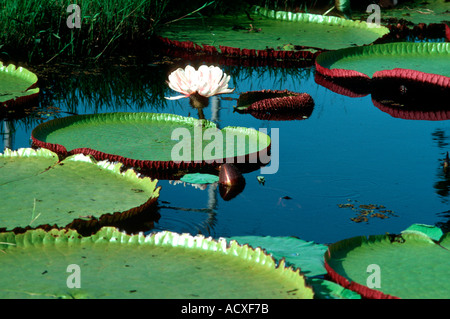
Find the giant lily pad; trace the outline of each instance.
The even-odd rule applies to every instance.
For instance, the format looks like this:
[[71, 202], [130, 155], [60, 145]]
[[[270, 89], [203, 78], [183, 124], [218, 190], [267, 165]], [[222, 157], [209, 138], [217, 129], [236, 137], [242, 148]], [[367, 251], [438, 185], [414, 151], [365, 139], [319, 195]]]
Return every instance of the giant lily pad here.
[[397, 78], [412, 80], [424, 83], [431, 84], [446, 88], [450, 88], [450, 64], [448, 63], [450, 56], [450, 43], [412, 43], [400, 42], [352, 48], [348, 48], [334, 51], [323, 52], [316, 58], [316, 67], [318, 72], [325, 76], [333, 78], [352, 78], [369, 79], [373, 77], [374, 79]]
[[245, 245], [241, 246], [234, 241], [229, 244], [224, 239], [214, 240], [200, 235], [195, 237], [187, 234], [179, 234], [165, 231], [146, 236], [141, 234], [131, 236], [106, 226], [95, 234], [88, 237], [82, 237], [76, 231], [52, 230], [47, 232], [39, 229], [16, 235], [11, 232], [0, 234], [0, 255], [2, 284], [0, 288], [0, 298], [7, 298], [167, 298], [176, 299], [213, 298], [240, 299], [247, 298], [286, 299], [313, 298], [313, 290], [306, 286], [304, 277], [298, 271], [286, 267], [283, 261], [278, 264], [261, 249], [253, 249]]
[[[426, 1], [403, 1], [391, 9], [384, 9], [382, 12], [382, 20], [391, 21], [394, 19], [400, 20], [406, 20], [416, 24], [421, 23], [425, 23], [427, 24], [444, 22], [449, 20], [449, 8], [448, 1], [442, 0], [428, 0]], [[361, 14], [360, 19], [367, 19], [367, 13]], [[352, 16], [357, 18], [358, 13]]]
[[327, 274], [323, 264], [323, 256], [327, 249], [327, 246], [304, 240], [294, 237], [253, 236], [234, 236], [227, 239], [230, 240], [235, 240], [241, 244], [248, 244], [253, 247], [259, 247], [265, 250], [278, 260], [284, 259], [288, 265], [300, 268], [304, 275], [310, 277]]
[[48, 150], [20, 149], [16, 151], [5, 150], [4, 154], [0, 154], [0, 191], [2, 195], [0, 199], [0, 228], [5, 230], [24, 229], [54, 225], [58, 227], [66, 227], [87, 231], [131, 217], [149, 209], [157, 202], [160, 187], [156, 188], [157, 181], [139, 177], [132, 169], [121, 173], [122, 164], [113, 164], [106, 161], [96, 163], [91, 157], [80, 154], [68, 157], [60, 162], [56, 154]]
[[[378, 76], [368, 81], [351, 78], [330, 78], [323, 76], [319, 73], [314, 74], [316, 83], [336, 93], [350, 97], [361, 97], [371, 94], [373, 103], [377, 108], [393, 117], [411, 120], [443, 121], [450, 118], [450, 111], [448, 108], [448, 102], [450, 99], [450, 89], [431, 83], [425, 83], [412, 79], [408, 79], [409, 72], [399, 72], [400, 69], [390, 71], [387, 75], [382, 77]], [[415, 75], [420, 75], [423, 79], [429, 75], [415, 70]], [[389, 72], [384, 70], [383, 72], [377, 72], [378, 75]]]
[[[398, 77], [385, 77], [372, 80], [372, 101], [374, 105], [382, 111], [389, 114], [393, 117], [411, 120], [418, 120], [443, 121], [450, 118], [449, 102], [450, 98], [450, 88], [444, 88], [438, 85], [420, 83], [420, 82], [406, 79], [401, 75]], [[423, 77], [427, 76], [424, 73]]]
[[302, 13], [295, 13], [270, 10], [255, 6], [253, 19], [245, 14], [234, 16], [213, 16], [206, 19], [184, 19], [171, 23], [158, 32], [165, 44], [187, 50], [204, 53], [267, 59], [313, 59], [320, 50], [333, 50], [347, 47], [369, 44], [390, 31], [386, 28], [379, 26], [370, 26], [364, 21], [355, 21], [334, 17]]
[[97, 159], [107, 159], [113, 161], [119, 161], [128, 166], [159, 170], [212, 166], [217, 166], [224, 162], [247, 163], [255, 163], [260, 160], [268, 162], [262, 156], [266, 155], [270, 146], [270, 136], [253, 129], [238, 127], [225, 127], [220, 131], [213, 122], [170, 114], [154, 113], [106, 113], [108, 114], [80, 115], [57, 119], [39, 125], [32, 132], [33, 143], [37, 146], [47, 148], [63, 155], [82, 153], [92, 155]]
[[18, 104], [27, 102], [35, 98], [39, 93], [39, 88], [35, 88], [38, 79], [35, 74], [22, 67], [17, 67], [10, 63], [7, 67], [0, 61], [0, 107], [10, 107]]
[[250, 236], [234, 236], [226, 239], [229, 240], [235, 240], [240, 244], [247, 244], [255, 248], [259, 247], [272, 255], [274, 259], [278, 261], [285, 260], [287, 265], [300, 269], [301, 273], [306, 277], [307, 283], [313, 287], [316, 299], [361, 299], [360, 295], [335, 283], [321, 278], [327, 273], [323, 262], [323, 255], [327, 250], [327, 246], [309, 241], [305, 241], [295, 237]]
[[[404, 298], [408, 299], [421, 298], [450, 298], [450, 288], [447, 281], [448, 275], [448, 265], [450, 261], [450, 237], [449, 233], [442, 236], [439, 241], [435, 241], [435, 232], [425, 231], [410, 228], [400, 235], [378, 235], [366, 237], [356, 237], [340, 241], [329, 246], [329, 250], [325, 255], [325, 265], [331, 278], [344, 287], [360, 293], [364, 298]], [[432, 239], [426, 235], [431, 233]], [[378, 280], [373, 277], [379, 275]]]

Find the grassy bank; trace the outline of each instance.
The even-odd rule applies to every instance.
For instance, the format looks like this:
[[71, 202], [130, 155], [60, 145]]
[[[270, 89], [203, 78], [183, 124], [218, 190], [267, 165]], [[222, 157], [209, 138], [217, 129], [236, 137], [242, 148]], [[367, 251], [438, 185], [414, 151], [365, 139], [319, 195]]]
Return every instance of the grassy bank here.
[[[126, 44], [135, 41], [143, 41], [152, 35], [155, 27], [163, 16], [169, 0], [72, 0], [0, 0], [0, 45], [1, 59], [18, 59], [28, 61], [50, 59], [59, 56], [75, 58], [81, 56], [97, 58]], [[77, 3], [80, 9], [80, 16], [81, 28], [71, 28], [67, 27], [67, 21], [75, 11], [67, 11], [70, 3]]]
[[[254, 1], [228, 0], [193, 0], [189, 1], [181, 0], [0, 0], [0, 60], [13, 62], [42, 63], [50, 62], [56, 59], [63, 59], [68, 62], [78, 61], [86, 58], [96, 61], [104, 57], [113, 54], [123, 55], [141, 53], [149, 48], [150, 40], [159, 26], [181, 19], [190, 18], [196, 16], [207, 16], [214, 13], [227, 13], [235, 8], [239, 9]], [[67, 21], [74, 22], [75, 11], [67, 8], [72, 4], [78, 5], [80, 10], [80, 28], [68, 28]]]

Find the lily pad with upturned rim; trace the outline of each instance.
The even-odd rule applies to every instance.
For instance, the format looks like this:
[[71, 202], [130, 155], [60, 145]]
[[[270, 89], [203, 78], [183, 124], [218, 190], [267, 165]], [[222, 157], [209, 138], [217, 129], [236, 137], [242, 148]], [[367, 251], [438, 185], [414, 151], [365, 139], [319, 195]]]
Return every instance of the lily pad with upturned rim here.
[[37, 83], [38, 79], [36, 75], [23, 67], [17, 67], [11, 63], [7, 66], [0, 62], [0, 107], [10, 107], [28, 102], [37, 97], [40, 89], [35, 87]]
[[371, 78], [375, 79], [392, 78], [402, 78], [440, 86], [446, 88], [450, 88], [450, 65], [448, 61], [450, 57], [450, 43], [415, 43], [399, 42], [397, 43], [391, 43], [344, 49], [333, 51], [324, 52], [319, 55], [316, 60], [316, 68], [318, 72], [325, 76], [332, 78], [349, 79], [353, 78], [366, 80]]
[[[366, 237], [361, 236], [340, 241], [331, 245], [325, 255], [325, 266], [331, 279], [344, 287], [359, 293], [365, 298], [378, 299], [390, 298], [421, 299], [450, 298], [450, 289], [445, 278], [448, 278], [448, 265], [450, 261], [450, 238], [449, 233], [443, 235], [437, 243], [423, 234], [417, 234], [410, 231], [397, 235], [377, 235]], [[380, 274], [379, 287], [367, 287], [370, 274], [367, 269], [369, 265], [379, 265]]]
[[47, 228], [51, 225], [60, 228], [66, 227], [84, 231], [95, 230], [104, 225], [110, 225], [139, 214], [150, 209], [155, 205], [159, 195], [160, 187], [156, 187], [157, 181], [149, 178], [141, 178], [131, 169], [121, 172], [122, 164], [115, 164], [105, 161], [97, 162], [90, 157], [80, 154], [68, 157], [61, 162], [55, 153], [45, 149], [20, 149], [16, 151], [5, 150], [4, 154], [0, 154], [0, 191], [2, 195], [0, 199], [0, 229], [20, 231], [27, 229], [40, 227]]
[[324, 254], [327, 250], [327, 246], [309, 241], [305, 241], [299, 238], [294, 237], [274, 236], [234, 236], [226, 239], [229, 240], [235, 240], [240, 244], [249, 244], [251, 247], [264, 249], [267, 253], [272, 255], [275, 260], [280, 260], [284, 259], [289, 266], [300, 269], [302, 274], [306, 277], [307, 283], [312, 286], [315, 294], [315, 299], [361, 299], [360, 295], [333, 282], [323, 279], [327, 272], [324, 266], [323, 259]]
[[[245, 245], [239, 245], [234, 241], [228, 244], [224, 239], [215, 240], [199, 235], [194, 237], [188, 234], [179, 234], [165, 231], [146, 236], [142, 235], [128, 235], [107, 226], [92, 236], [82, 237], [75, 231], [51, 230], [47, 232], [39, 229], [16, 235], [11, 232], [0, 234], [0, 255], [2, 284], [0, 288], [0, 298], [103, 298], [116, 299], [132, 298], [185, 299], [208, 298], [244, 299], [248, 298], [279, 299], [313, 299], [313, 290], [305, 284], [305, 279], [298, 271], [286, 267], [283, 261], [277, 264], [272, 258], [260, 249], [253, 249]], [[79, 288], [69, 288], [67, 283], [76, 283], [76, 279], [67, 270], [69, 265], [79, 266]]]
[[213, 55], [218, 55], [263, 59], [314, 59], [321, 50], [333, 50], [353, 46], [365, 45], [371, 43], [389, 32], [386, 27], [378, 26], [371, 27], [364, 21], [355, 21], [334, 17], [302, 13], [295, 13], [271, 10], [255, 6], [252, 11], [256, 15], [250, 20], [246, 14], [231, 16], [214, 16], [207, 19], [189, 19], [177, 21], [169, 24], [157, 32], [163, 44], [188, 51]]
[[[226, 127], [219, 130], [214, 122], [203, 120], [199, 120], [194, 118], [162, 113], [106, 113], [104, 114], [80, 115], [52, 120], [37, 126], [32, 132], [32, 139], [34, 145], [52, 150], [64, 156], [80, 153], [93, 156], [98, 160], [119, 161], [128, 166], [152, 170], [168, 170], [210, 167], [216, 167], [225, 162], [231, 163], [254, 163], [260, 160], [265, 161], [270, 147], [270, 137], [265, 134], [254, 129], [239, 127]], [[190, 159], [188, 154], [183, 151], [190, 152]], [[179, 157], [173, 159], [173, 154]]]

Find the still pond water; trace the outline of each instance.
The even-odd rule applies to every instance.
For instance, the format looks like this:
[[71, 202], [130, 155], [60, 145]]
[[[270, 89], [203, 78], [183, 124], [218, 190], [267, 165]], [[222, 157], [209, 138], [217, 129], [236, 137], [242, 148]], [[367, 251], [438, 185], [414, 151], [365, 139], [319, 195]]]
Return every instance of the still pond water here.
[[[450, 222], [449, 197], [450, 179], [445, 177], [442, 166], [450, 141], [450, 122], [446, 120], [434, 121], [396, 118], [376, 107], [370, 95], [353, 98], [338, 94], [316, 83], [314, 67], [292, 68], [221, 66], [232, 77], [228, 86], [236, 88], [234, 93], [219, 97], [220, 110], [214, 114], [211, 104], [204, 110], [206, 118], [216, 120], [219, 126], [241, 126], [266, 129], [269, 134], [278, 130], [280, 140], [273, 138], [272, 143], [279, 143], [279, 169], [275, 174], [265, 175], [265, 185], [258, 183], [259, 170], [244, 175], [246, 182], [244, 190], [233, 199], [226, 201], [221, 198], [217, 185], [211, 185], [204, 189], [160, 179], [159, 212], [161, 216], [152, 231], [166, 230], [218, 237], [251, 235], [264, 236], [294, 236], [324, 244], [359, 235], [398, 233], [414, 223], [436, 225], [449, 232]], [[160, 112], [197, 117], [197, 112], [190, 107], [188, 99], [173, 101], [165, 100], [164, 96], [178, 95], [166, 86], [167, 75], [178, 66], [184, 67], [190, 61], [178, 61], [178, 64], [150, 64], [137, 68], [112, 67], [98, 72], [75, 72], [65, 77], [49, 76], [41, 85], [40, 107], [42, 120], [23, 119], [2, 124], [2, 134], [7, 124], [15, 130], [10, 148], [30, 147], [31, 130], [42, 121], [75, 113], [84, 114], [124, 111], [129, 112]], [[239, 94], [243, 92], [263, 89], [286, 90], [309, 93], [316, 103], [309, 119], [282, 121], [259, 120], [251, 115], [232, 112]], [[52, 107], [59, 108], [60, 112], [54, 115]], [[0, 147], [4, 149], [5, 143], [1, 138]]]

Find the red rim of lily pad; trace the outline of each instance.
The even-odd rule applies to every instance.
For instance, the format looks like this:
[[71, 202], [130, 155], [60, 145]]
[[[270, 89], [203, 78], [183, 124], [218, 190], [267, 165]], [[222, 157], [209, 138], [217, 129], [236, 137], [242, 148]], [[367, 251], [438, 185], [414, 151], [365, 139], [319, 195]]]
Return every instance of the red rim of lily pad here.
[[[450, 99], [450, 89], [443, 86], [428, 82], [424, 82], [420, 80], [410, 79], [404, 76], [405, 73], [397, 75], [373, 78], [371, 92], [373, 104], [382, 111], [389, 114], [394, 117], [411, 120], [424, 120], [435, 121], [446, 120], [450, 118], [450, 110], [448, 110], [448, 102]], [[427, 75], [423, 74], [422, 78]]]
[[[17, 226], [11, 229], [6, 229], [9, 227], [0, 227], [0, 232], [11, 231], [17, 234], [25, 232], [32, 229], [74, 229], [84, 235], [93, 233], [105, 226], [111, 226], [129, 230], [141, 231], [141, 228], [148, 230], [149, 225], [159, 220], [160, 216], [156, 209], [158, 199], [161, 186], [157, 186], [158, 180], [139, 175], [133, 170], [125, 167], [121, 164], [115, 164], [107, 161], [97, 162], [89, 156], [79, 155], [65, 159], [70, 162], [89, 163], [93, 169], [97, 169], [106, 175], [113, 174], [111, 175], [121, 176], [125, 179], [139, 183], [144, 186], [152, 189], [153, 193], [144, 201], [140, 201], [139, 205], [123, 210], [116, 208], [112, 209], [107, 212], [100, 213], [96, 216], [80, 216], [77, 218], [71, 218], [69, 223], [64, 222], [59, 224], [48, 222], [33, 226], [29, 225], [25, 226]], [[7, 149], [4, 154], [0, 154], [8, 159], [18, 158], [22, 160], [46, 159], [47, 158], [54, 159], [54, 165], [59, 167], [68, 163], [58, 159], [57, 154], [45, 149], [34, 150], [32, 149], [20, 149], [17, 151], [11, 151]], [[144, 192], [140, 188], [138, 192]], [[45, 175], [45, 171], [40, 173]], [[67, 207], [71, 207], [69, 202]]]
[[[335, 79], [345, 80], [349, 79], [366, 81], [370, 81], [384, 79], [398, 79], [414, 81], [419, 83], [435, 85], [445, 89], [450, 88], [450, 77], [441, 74], [429, 73], [418, 70], [403, 68], [395, 68], [375, 71], [372, 76], [366, 74], [357, 70], [328, 67], [341, 59], [345, 58], [349, 59], [354, 58], [369, 57], [372, 55], [383, 55], [387, 56], [399, 54], [407, 56], [410, 55], [422, 55], [423, 59], [428, 61], [433, 56], [438, 56], [438, 53], [443, 55], [448, 54], [450, 46], [446, 43], [416, 43], [398, 42], [396, 43], [390, 43], [342, 49], [333, 51], [323, 52], [316, 59], [315, 64], [317, 72], [324, 76], [334, 80]], [[365, 63], [372, 63], [372, 61], [368, 61]], [[430, 57], [427, 59], [427, 53]]]
[[415, 70], [398, 68], [395, 68], [391, 70], [384, 70], [375, 72], [372, 77], [373, 80], [393, 79], [400, 80], [406, 80], [440, 87], [446, 89], [450, 89], [450, 77], [445, 76], [437, 74], [427, 73]]
[[[369, 299], [401, 299], [398, 297], [383, 293], [383, 292], [369, 288], [356, 282], [351, 282], [339, 274], [333, 269], [329, 266], [326, 260], [324, 265], [330, 279], [346, 289], [353, 291], [359, 294], [364, 298]], [[328, 250], [326, 254], [330, 254]]]
[[[21, 81], [20, 85], [15, 81], [17, 87], [13, 87], [12, 92], [7, 92], [4, 97], [10, 95], [9, 100], [0, 101], [0, 116], [4, 116], [6, 118], [22, 117], [21, 111], [27, 107], [36, 103], [38, 99], [40, 91], [37, 86], [38, 82], [37, 76], [32, 72], [22, 67], [18, 67], [13, 64], [5, 65], [0, 60], [0, 72], [7, 76], [9, 76], [16, 81]], [[5, 81], [8, 83], [11, 81]]]
[[[330, 279], [343, 287], [356, 292], [366, 299], [434, 298], [438, 298], [448, 295], [448, 287], [443, 279], [448, 272], [447, 261], [450, 256], [448, 252], [449, 234], [436, 227], [422, 224], [414, 224], [399, 234], [374, 235], [368, 236], [358, 236], [342, 240], [329, 245], [327, 251], [324, 255], [324, 265], [327, 271], [327, 275]], [[379, 268], [378, 276], [373, 273], [369, 276], [371, 272], [369, 266], [375, 266]], [[377, 283], [372, 280], [378, 277]]]
[[316, 72], [314, 76], [315, 82], [320, 85], [338, 94], [354, 98], [367, 96], [370, 92], [370, 81], [359, 79], [331, 79], [321, 75], [320, 73]]
[[441, 121], [450, 119], [450, 110], [445, 109], [439, 110], [431, 110], [431, 111], [412, 109], [407, 109], [400, 107], [394, 107], [381, 102], [376, 100], [372, 97], [372, 101], [373, 105], [382, 111], [382, 112], [386, 113], [395, 118], [399, 118], [407, 120], [416, 120], [437, 121]]
[[[272, 65], [278, 61], [282, 60], [283, 63], [278, 63], [282, 65], [290, 61], [314, 61], [317, 56], [325, 50], [314, 52], [306, 50], [311, 47], [301, 47], [299, 51], [289, 51], [269, 49], [262, 50], [248, 49], [242, 49], [234, 47], [220, 45], [218, 49], [214, 46], [204, 44], [200, 45], [191, 41], [184, 41], [172, 40], [168, 38], [157, 35], [156, 39], [165, 47], [187, 53], [191, 56], [195, 55], [216, 56], [221, 56], [229, 58], [224, 60], [225, 64], [237, 64], [236, 58], [243, 58], [239, 61], [251, 61], [253, 60], [260, 61], [257, 66]], [[176, 53], [176, 51], [167, 51], [169, 52]], [[248, 62], [253, 66], [254, 63]], [[312, 47], [310, 49], [318, 49]]]
[[[189, 171], [197, 171], [217, 168], [224, 163], [236, 163], [237, 166], [244, 166], [250, 170], [267, 164], [260, 160], [270, 154], [271, 145], [270, 137], [252, 129], [235, 127], [229, 127], [222, 129], [241, 130], [267, 138], [267, 146], [257, 150], [256, 152], [217, 159], [207, 160], [176, 161], [170, 160], [155, 160], [135, 159], [96, 150], [88, 147], [76, 148], [69, 150], [63, 145], [56, 143], [51, 143], [41, 140], [49, 133], [77, 122], [87, 122], [91, 120], [101, 120], [112, 119], [116, 117], [123, 117], [124, 121], [137, 119], [143, 117], [148, 117], [149, 121], [161, 119], [164, 121], [177, 121], [189, 123], [201, 120], [171, 114], [155, 113], [134, 113], [117, 112], [113, 113], [78, 115], [55, 119], [41, 124], [34, 128], [31, 135], [33, 148], [45, 148], [57, 153], [60, 157], [64, 158], [71, 155], [78, 154], [90, 155], [98, 161], [105, 160], [122, 163], [127, 167], [131, 167], [141, 169], [148, 174], [154, 172], [161, 172], [165, 174], [170, 178], [174, 173], [183, 169], [185, 174]], [[214, 123], [207, 120], [202, 120], [204, 126], [211, 127], [217, 127]]]
[[382, 292], [378, 290], [372, 289], [368, 287], [358, 283], [354, 281], [349, 280], [340, 274], [331, 267], [328, 262], [332, 255], [334, 250], [339, 250], [341, 245], [347, 245], [345, 244], [352, 239], [347, 239], [333, 244], [329, 246], [325, 254], [324, 266], [327, 272], [327, 276], [334, 282], [345, 288], [360, 294], [363, 298], [368, 299], [400, 299], [399, 297], [393, 296]]
[[[214, 47], [210, 48], [206, 45], [202, 46], [197, 45], [195, 50], [190, 49], [194, 44], [185, 44], [183, 45], [181, 41], [174, 41], [157, 35], [155, 45], [159, 46], [161, 51], [166, 55], [190, 61], [195, 60], [199, 60], [203, 63], [224, 65], [229, 66], [258, 67], [270, 66], [279, 68], [310, 67], [314, 65], [314, 60], [296, 59], [285, 60], [270, 58], [271, 59], [263, 58], [250, 58], [246, 56], [231, 56], [222, 54]], [[319, 55], [317, 51], [316, 56]]]
[[239, 113], [250, 114], [256, 118], [263, 120], [302, 120], [310, 117], [314, 108], [314, 99], [307, 93], [301, 93], [284, 90], [262, 90], [258, 91], [250, 91], [242, 93], [239, 98], [235, 109]]

